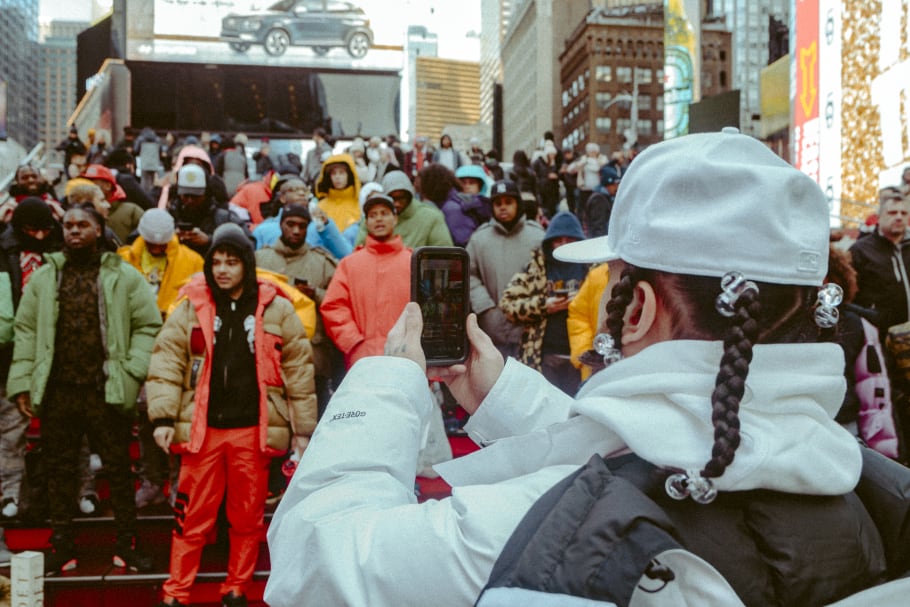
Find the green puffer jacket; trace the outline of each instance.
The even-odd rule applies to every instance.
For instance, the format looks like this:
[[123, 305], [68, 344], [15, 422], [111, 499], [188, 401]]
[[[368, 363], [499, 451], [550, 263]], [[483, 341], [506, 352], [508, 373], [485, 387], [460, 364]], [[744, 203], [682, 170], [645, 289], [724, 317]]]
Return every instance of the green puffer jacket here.
[[[129, 413], [133, 410], [141, 384], [145, 381], [155, 337], [161, 325], [161, 316], [154, 297], [143, 276], [115, 253], [106, 252], [102, 256], [99, 276], [101, 297], [99, 306], [102, 323], [102, 338], [106, 348], [105, 375], [105, 400]], [[47, 262], [32, 275], [24, 291], [15, 320], [15, 343], [6, 391], [10, 396], [30, 392], [33, 410], [38, 414], [47, 386], [54, 357], [55, 335], [59, 308], [57, 290], [62, 269], [66, 261], [62, 252], [45, 255]]]

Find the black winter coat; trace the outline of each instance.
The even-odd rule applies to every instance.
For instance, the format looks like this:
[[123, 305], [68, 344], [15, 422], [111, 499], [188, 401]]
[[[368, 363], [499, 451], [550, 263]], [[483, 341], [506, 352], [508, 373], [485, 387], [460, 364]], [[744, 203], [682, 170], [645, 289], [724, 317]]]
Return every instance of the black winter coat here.
[[910, 269], [910, 239], [905, 238], [902, 242], [896, 245], [876, 231], [859, 239], [850, 249], [850, 253], [853, 265], [857, 272], [858, 292], [853, 303], [864, 308], [871, 308], [878, 312], [877, 317], [867, 317], [881, 330], [883, 337], [888, 327], [908, 321], [908, 300], [910, 300], [910, 281], [907, 276]]

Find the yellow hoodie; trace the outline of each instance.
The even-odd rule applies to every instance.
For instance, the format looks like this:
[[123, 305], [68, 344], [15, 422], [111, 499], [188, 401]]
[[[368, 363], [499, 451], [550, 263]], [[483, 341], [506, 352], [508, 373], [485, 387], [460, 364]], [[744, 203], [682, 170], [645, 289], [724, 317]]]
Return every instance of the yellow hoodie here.
[[588, 379], [592, 374], [592, 369], [584, 365], [578, 360], [579, 356], [593, 347], [594, 337], [598, 331], [598, 320], [602, 295], [609, 281], [609, 268], [607, 262], [591, 269], [575, 297], [569, 305], [567, 325], [569, 336], [571, 360], [575, 367], [581, 369], [583, 381]]
[[[357, 175], [353, 158], [348, 154], [331, 155], [323, 164], [315, 188], [317, 196], [320, 200], [319, 206], [342, 232], [351, 225], [359, 222], [361, 215], [359, 203], [360, 181]], [[348, 170], [348, 187], [341, 190], [333, 188], [329, 172], [326, 168], [334, 164], [344, 164]]]

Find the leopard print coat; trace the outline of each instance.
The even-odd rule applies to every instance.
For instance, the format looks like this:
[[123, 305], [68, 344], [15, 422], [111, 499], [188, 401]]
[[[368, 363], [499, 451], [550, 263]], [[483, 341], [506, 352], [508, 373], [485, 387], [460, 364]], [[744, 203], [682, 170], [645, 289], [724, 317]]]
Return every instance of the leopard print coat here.
[[505, 289], [499, 302], [499, 307], [509, 320], [523, 327], [519, 347], [519, 358], [522, 363], [539, 371], [542, 367], [542, 352], [544, 335], [546, 330], [547, 316], [546, 304], [548, 288], [545, 260], [543, 249], [539, 245], [532, 253], [531, 260], [524, 270], [514, 275]]

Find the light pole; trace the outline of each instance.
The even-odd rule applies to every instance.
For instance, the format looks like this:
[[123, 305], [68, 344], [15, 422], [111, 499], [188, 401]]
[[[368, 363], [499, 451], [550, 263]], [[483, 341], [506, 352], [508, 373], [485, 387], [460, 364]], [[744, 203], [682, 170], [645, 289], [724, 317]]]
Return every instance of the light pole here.
[[620, 94], [611, 99], [601, 110], [605, 112], [616, 103], [623, 102], [631, 102], [630, 123], [630, 128], [626, 129], [622, 133], [626, 140], [623, 147], [626, 149], [632, 148], [637, 142], [638, 104], [638, 86], [637, 73], [638, 69], [636, 66], [633, 70], [633, 94], [626, 93]]

